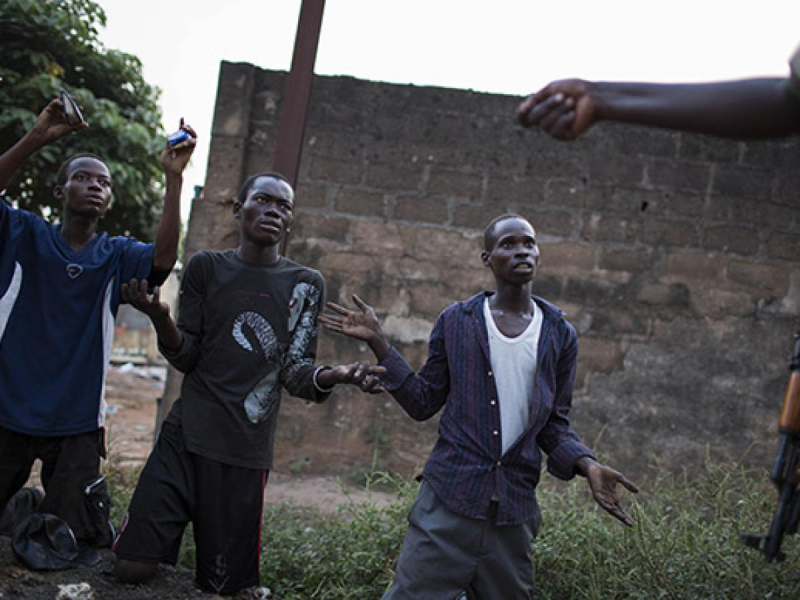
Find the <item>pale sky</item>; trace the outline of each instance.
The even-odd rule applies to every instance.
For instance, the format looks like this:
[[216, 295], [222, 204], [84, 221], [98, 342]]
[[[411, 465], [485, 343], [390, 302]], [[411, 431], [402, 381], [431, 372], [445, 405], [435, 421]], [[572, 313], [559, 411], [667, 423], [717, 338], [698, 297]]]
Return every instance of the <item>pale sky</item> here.
[[[796, 0], [573, 0], [569, 3], [522, 0], [327, 0], [315, 72], [321, 75], [347, 75], [369, 80], [456, 88], [524, 96], [554, 79], [576, 76], [588, 79], [666, 82], [718, 80], [760, 76], [782, 76], [788, 73], [787, 60], [800, 42], [800, 3]], [[122, 50], [140, 57], [146, 81], [162, 89], [161, 104], [166, 132], [175, 130], [181, 115], [196, 128], [201, 139], [186, 175], [182, 215], [187, 219], [193, 186], [204, 184], [220, 61], [246, 62], [268, 69], [289, 71], [301, 0], [99, 0], [107, 15], [107, 27], [99, 33], [106, 47]]]

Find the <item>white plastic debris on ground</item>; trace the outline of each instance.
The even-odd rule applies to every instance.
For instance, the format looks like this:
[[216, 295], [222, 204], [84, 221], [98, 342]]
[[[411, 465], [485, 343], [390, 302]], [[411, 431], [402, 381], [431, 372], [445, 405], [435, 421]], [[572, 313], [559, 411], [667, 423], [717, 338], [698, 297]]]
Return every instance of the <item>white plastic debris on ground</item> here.
[[88, 583], [82, 582], [83, 583], [67, 584], [58, 584], [59, 591], [56, 600], [94, 600], [94, 592], [92, 588]]
[[156, 380], [162, 383], [166, 381], [167, 368], [165, 366], [155, 365], [137, 365], [129, 362], [118, 366], [111, 366], [111, 368], [121, 373], [130, 373], [135, 376], [140, 378]]

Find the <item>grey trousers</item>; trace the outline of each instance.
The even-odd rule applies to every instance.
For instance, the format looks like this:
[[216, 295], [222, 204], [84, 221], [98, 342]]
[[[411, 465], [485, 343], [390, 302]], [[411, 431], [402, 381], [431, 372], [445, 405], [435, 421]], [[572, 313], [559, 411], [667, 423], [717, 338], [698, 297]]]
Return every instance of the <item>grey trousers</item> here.
[[416, 501], [408, 517], [409, 524], [397, 565], [393, 584], [382, 600], [457, 600], [464, 592], [469, 600], [520, 600], [534, 598], [534, 569], [531, 559], [531, 545], [538, 532], [540, 517], [522, 525], [512, 526], [496, 526], [493, 521], [494, 514], [484, 521], [459, 516], [449, 511], [436, 496], [428, 483], [423, 481]]

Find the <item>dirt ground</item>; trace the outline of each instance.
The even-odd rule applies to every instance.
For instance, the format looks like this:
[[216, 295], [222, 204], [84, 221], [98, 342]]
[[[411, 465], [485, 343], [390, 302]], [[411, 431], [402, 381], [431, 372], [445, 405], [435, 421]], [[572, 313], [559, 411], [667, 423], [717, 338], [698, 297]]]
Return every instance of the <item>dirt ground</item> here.
[[[33, 572], [23, 567], [16, 559], [11, 550], [10, 538], [0, 536], [0, 599], [78, 599], [82, 600], [205, 599], [218, 597], [203, 592], [194, 584], [193, 571], [181, 568], [161, 566], [158, 578], [146, 586], [120, 585], [113, 576], [114, 555], [109, 551], [101, 551], [102, 562], [97, 566], [90, 568], [83, 567], [57, 572]], [[106, 393], [108, 405], [107, 422], [109, 457], [118, 467], [134, 469], [143, 463], [151, 449], [156, 409], [156, 400], [162, 393], [165, 370], [161, 368], [147, 368], [124, 365], [110, 369], [107, 381]], [[348, 499], [356, 501], [366, 498], [362, 490], [349, 488], [345, 489], [337, 477], [298, 477], [287, 473], [271, 472], [265, 496], [266, 504], [291, 502], [316, 508], [323, 512], [330, 511]], [[235, 600], [250, 598], [273, 599], [265, 588], [236, 595]], [[379, 504], [392, 502], [393, 496], [372, 491], [371, 500]], [[37, 484], [35, 474], [30, 483]]]

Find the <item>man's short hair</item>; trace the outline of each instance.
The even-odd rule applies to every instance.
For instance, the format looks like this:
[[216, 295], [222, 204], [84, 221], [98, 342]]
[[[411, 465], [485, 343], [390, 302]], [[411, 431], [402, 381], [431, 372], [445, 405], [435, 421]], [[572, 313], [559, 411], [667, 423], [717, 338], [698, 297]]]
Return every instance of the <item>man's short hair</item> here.
[[241, 188], [238, 195], [238, 201], [242, 204], [244, 204], [248, 194], [257, 180], [263, 177], [275, 179], [286, 183], [292, 191], [293, 196], [294, 194], [294, 188], [286, 177], [279, 173], [275, 172], [265, 172], [250, 176], [244, 183]]
[[63, 185], [66, 183], [70, 165], [76, 160], [83, 158], [91, 158], [97, 160], [105, 165], [105, 161], [98, 156], [92, 153], [80, 153], [70, 157], [61, 164], [58, 170], [56, 181], [57, 185]]
[[486, 251], [489, 252], [492, 250], [492, 240], [494, 235], [494, 231], [500, 222], [510, 219], [517, 219], [530, 224], [526, 218], [516, 213], [506, 213], [499, 216], [492, 220], [487, 226], [484, 232], [484, 246]]

